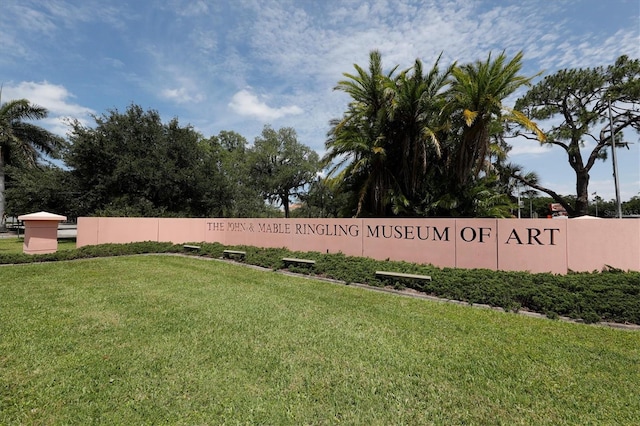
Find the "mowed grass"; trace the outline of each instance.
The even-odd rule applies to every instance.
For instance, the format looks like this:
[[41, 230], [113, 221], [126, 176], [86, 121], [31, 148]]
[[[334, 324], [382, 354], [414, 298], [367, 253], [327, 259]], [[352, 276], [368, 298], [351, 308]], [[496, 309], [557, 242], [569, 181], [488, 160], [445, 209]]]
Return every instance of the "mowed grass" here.
[[174, 256], [138, 256], [0, 267], [0, 424], [432, 424], [637, 424], [640, 417], [640, 332], [568, 323], [416, 299], [274, 273], [216, 261]]
[[[23, 251], [24, 240], [21, 236], [20, 238], [16, 236], [17, 237], [0, 238], [0, 254], [22, 253]], [[71, 250], [76, 248], [76, 243], [75, 239], [68, 239], [58, 238], [58, 250]]]

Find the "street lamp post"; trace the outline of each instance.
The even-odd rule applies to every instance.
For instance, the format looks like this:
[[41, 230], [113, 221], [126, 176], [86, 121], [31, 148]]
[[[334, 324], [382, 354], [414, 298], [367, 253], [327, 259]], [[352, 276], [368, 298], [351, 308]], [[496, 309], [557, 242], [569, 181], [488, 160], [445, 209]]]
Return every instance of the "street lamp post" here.
[[615, 139], [610, 99], [609, 98], [608, 103], [609, 117], [610, 125], [612, 157], [613, 169], [613, 173], [615, 189], [617, 212], [618, 218], [622, 218], [621, 202], [619, 185], [617, 165], [617, 158], [615, 148]]
[[533, 195], [529, 194], [530, 213], [530, 218], [533, 218], [532, 209], [532, 196]]

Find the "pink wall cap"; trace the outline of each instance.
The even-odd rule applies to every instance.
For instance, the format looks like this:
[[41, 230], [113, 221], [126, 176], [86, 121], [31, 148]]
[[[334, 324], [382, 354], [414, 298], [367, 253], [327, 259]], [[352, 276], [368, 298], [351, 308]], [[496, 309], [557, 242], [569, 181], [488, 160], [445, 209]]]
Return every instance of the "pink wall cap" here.
[[67, 219], [66, 216], [59, 215], [47, 212], [42, 211], [40, 212], [34, 213], [18, 216], [18, 219], [22, 221], [36, 220], [45, 221], [63, 221]]

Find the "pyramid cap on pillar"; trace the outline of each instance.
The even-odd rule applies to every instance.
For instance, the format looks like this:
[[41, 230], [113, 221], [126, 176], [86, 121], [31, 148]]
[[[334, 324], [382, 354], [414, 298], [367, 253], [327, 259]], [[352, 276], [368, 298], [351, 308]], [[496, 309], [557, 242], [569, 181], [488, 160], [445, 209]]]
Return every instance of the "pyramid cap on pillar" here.
[[18, 220], [25, 221], [33, 220], [46, 221], [48, 220], [53, 221], [64, 221], [67, 219], [66, 216], [59, 215], [47, 212], [42, 211], [39, 212], [18, 216]]

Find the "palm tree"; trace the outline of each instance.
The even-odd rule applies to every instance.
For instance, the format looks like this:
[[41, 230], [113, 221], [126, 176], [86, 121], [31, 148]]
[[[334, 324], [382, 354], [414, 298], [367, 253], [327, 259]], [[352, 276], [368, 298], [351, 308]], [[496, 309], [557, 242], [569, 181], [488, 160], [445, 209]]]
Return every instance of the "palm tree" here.
[[335, 89], [347, 93], [352, 99], [347, 110], [342, 119], [332, 120], [326, 144], [327, 153], [323, 159], [324, 164], [330, 164], [333, 160], [338, 160], [329, 171], [328, 176], [338, 185], [342, 186], [344, 191], [355, 191], [355, 216], [359, 217], [366, 213], [380, 216], [384, 215], [387, 203], [397, 185], [394, 177], [386, 162], [387, 156], [387, 109], [388, 103], [385, 86], [397, 68], [392, 69], [387, 75], [383, 74], [381, 56], [378, 51], [371, 51], [368, 72], [356, 64], [354, 66], [358, 74], [342, 74], [349, 79], [340, 81]]
[[0, 225], [4, 226], [5, 208], [5, 197], [4, 199], [6, 166], [12, 163], [21, 163], [27, 166], [35, 166], [42, 154], [55, 155], [64, 145], [63, 139], [40, 127], [24, 121], [47, 118], [48, 112], [45, 108], [31, 104], [27, 99], [9, 100], [5, 104], [0, 103], [0, 217], [2, 221]]
[[360, 125], [342, 125], [335, 119], [332, 123], [333, 127], [326, 144], [328, 151], [322, 161], [326, 164], [337, 159], [337, 163], [333, 164], [328, 174], [330, 185], [341, 189], [341, 192], [354, 192], [355, 200], [355, 217], [360, 217], [365, 214], [372, 214], [378, 216], [383, 216], [386, 208], [386, 203], [393, 188], [397, 186], [392, 171], [388, 166], [384, 138], [377, 134], [375, 127], [368, 124]]
[[422, 197], [426, 181], [427, 167], [440, 158], [443, 123], [441, 112], [444, 105], [443, 89], [447, 83], [452, 67], [441, 73], [438, 66], [440, 58], [438, 58], [430, 71], [425, 76], [421, 60], [416, 60], [413, 67], [403, 72], [388, 84], [388, 94], [390, 101], [388, 117], [392, 127], [392, 143], [394, 156], [392, 160], [404, 195], [415, 205]]
[[357, 74], [344, 74], [348, 79], [339, 82], [335, 90], [342, 90], [351, 96], [352, 102], [341, 120], [333, 120], [324, 161], [339, 160], [328, 173], [335, 183], [354, 194], [355, 213], [356, 217], [366, 214], [378, 216], [405, 214], [414, 214], [425, 190], [425, 174], [432, 159], [439, 156], [439, 133], [442, 125], [440, 112], [444, 102], [443, 92], [450, 70], [440, 73], [438, 66], [439, 59], [428, 73], [424, 75], [421, 61], [416, 60], [414, 66], [394, 76], [397, 65], [388, 73], [383, 75], [380, 52], [374, 51], [370, 53], [369, 72], [354, 64]]
[[539, 140], [544, 140], [544, 136], [537, 126], [522, 113], [504, 106], [502, 101], [523, 85], [529, 85], [535, 76], [527, 77], [517, 74], [521, 71], [523, 53], [519, 52], [509, 62], [503, 51], [494, 61], [490, 55], [485, 62], [480, 61], [455, 67], [452, 72], [453, 77], [448, 94], [449, 102], [445, 111], [456, 123], [462, 129], [456, 149], [454, 171], [460, 184], [465, 184], [471, 179], [477, 177], [484, 165], [491, 148], [491, 125], [494, 120], [518, 123], [535, 132]]

